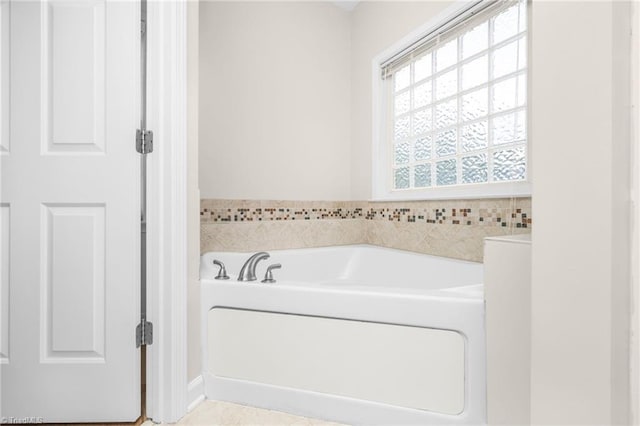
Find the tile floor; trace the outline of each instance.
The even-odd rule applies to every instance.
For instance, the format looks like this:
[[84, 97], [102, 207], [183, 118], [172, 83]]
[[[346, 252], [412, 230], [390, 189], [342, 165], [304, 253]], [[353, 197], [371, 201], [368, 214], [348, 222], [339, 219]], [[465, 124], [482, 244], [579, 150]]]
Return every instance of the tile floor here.
[[[179, 425], [225, 426], [336, 426], [341, 426], [340, 424], [314, 419], [297, 416], [286, 413], [256, 408], [218, 401], [205, 401], [200, 404], [177, 423]], [[156, 426], [150, 421], [146, 421], [142, 426]]]

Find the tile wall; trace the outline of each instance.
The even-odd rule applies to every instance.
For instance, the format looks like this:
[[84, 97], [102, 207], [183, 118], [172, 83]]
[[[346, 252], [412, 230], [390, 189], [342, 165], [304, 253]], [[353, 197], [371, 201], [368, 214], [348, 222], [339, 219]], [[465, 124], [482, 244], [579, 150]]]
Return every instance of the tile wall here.
[[330, 201], [219, 200], [201, 199], [201, 252], [216, 251], [251, 251], [353, 244], [369, 244], [467, 260], [482, 261], [483, 237], [530, 233], [532, 224], [531, 211], [531, 198], [390, 202], [347, 201], [340, 202]]

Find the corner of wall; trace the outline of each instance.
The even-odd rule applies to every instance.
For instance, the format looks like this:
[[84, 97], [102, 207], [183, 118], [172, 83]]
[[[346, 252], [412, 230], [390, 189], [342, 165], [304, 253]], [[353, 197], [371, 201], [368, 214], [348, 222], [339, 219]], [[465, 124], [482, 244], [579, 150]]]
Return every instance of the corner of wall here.
[[198, 168], [199, 87], [199, 1], [188, 1], [187, 6], [187, 104], [187, 161], [188, 165], [187, 188], [187, 214], [188, 218], [187, 245], [188, 256], [187, 275], [187, 294], [188, 316], [187, 322], [188, 336], [187, 373], [188, 381], [198, 377], [200, 373], [200, 318], [198, 314], [200, 302], [199, 295], [199, 265], [200, 243], [200, 200]]

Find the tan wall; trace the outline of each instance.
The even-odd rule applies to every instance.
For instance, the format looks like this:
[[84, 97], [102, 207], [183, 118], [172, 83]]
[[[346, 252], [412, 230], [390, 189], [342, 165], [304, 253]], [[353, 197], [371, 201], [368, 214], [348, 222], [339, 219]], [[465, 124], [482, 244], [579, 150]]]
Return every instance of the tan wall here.
[[334, 200], [367, 199], [371, 198], [372, 58], [453, 4], [449, 1], [426, 2], [380, 1], [361, 2], [350, 14], [328, 2], [235, 2], [217, 1], [201, 3], [201, 23], [200, 68], [202, 73], [200, 106], [202, 115], [200, 161], [201, 192], [204, 199], [279, 199], [292, 200], [327, 199]]
[[640, 313], [637, 307], [640, 306], [640, 212], [638, 204], [640, 200], [640, 150], [640, 25], [640, 3], [636, 2], [632, 6], [632, 90], [631, 88], [633, 110], [632, 119], [632, 164], [636, 165], [632, 168], [632, 191], [631, 195], [632, 205], [632, 233], [631, 264], [632, 286], [631, 293], [632, 297], [631, 346], [630, 354], [631, 362], [631, 407], [633, 424], [640, 424]]
[[217, 2], [201, 2], [200, 11], [200, 183], [202, 198], [291, 199], [350, 199], [350, 32], [348, 12], [329, 2]]

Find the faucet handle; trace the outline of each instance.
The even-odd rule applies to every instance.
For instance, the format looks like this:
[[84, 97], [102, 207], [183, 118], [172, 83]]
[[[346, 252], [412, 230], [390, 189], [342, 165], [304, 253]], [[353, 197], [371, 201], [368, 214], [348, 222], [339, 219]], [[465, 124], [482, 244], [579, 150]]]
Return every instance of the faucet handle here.
[[265, 283], [275, 283], [276, 281], [273, 277], [272, 270], [275, 269], [279, 269], [283, 266], [279, 263], [275, 264], [273, 264], [268, 266], [264, 279], [260, 282]]
[[220, 268], [216, 277], [214, 278], [217, 280], [226, 280], [230, 278], [227, 274], [226, 269], [224, 263], [216, 259], [214, 261], [213, 259], [213, 264], [219, 266]]

